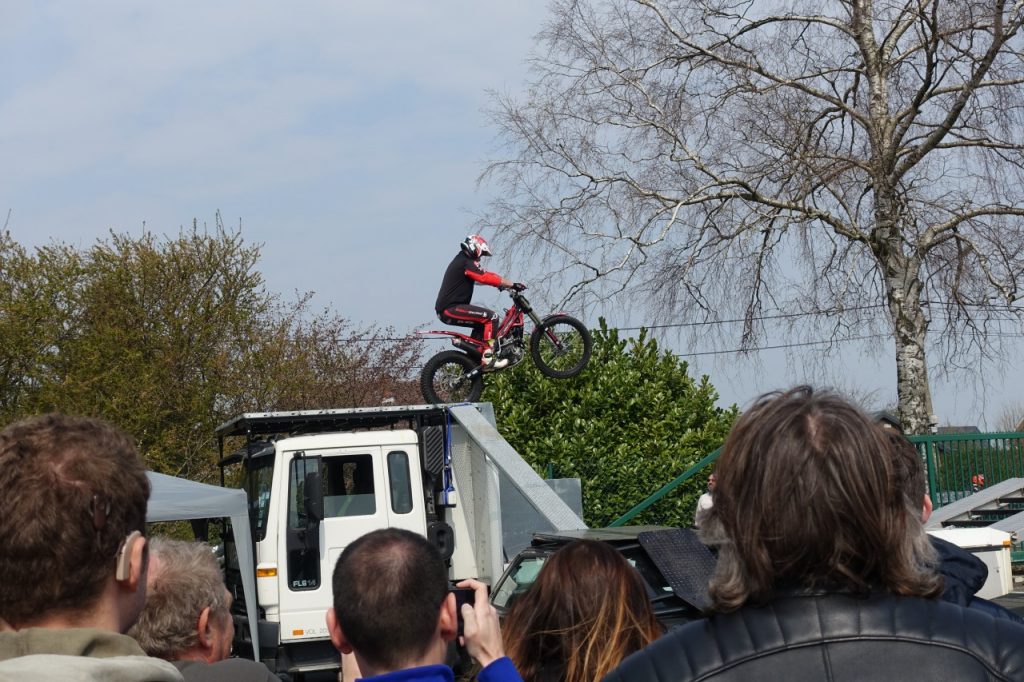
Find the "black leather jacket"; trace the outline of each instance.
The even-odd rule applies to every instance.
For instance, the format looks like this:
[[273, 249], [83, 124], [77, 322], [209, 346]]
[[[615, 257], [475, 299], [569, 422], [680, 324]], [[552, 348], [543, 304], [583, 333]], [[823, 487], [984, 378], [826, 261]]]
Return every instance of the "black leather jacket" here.
[[862, 598], [844, 594], [805, 594], [782, 595], [763, 608], [750, 606], [682, 626], [626, 659], [605, 678], [605, 682], [674, 682], [686, 680], [745, 681], [777, 681], [828, 680], [837, 682], [889, 680], [955, 681], [992, 680], [1024, 680], [1024, 626], [942, 601], [895, 596], [885, 592]]

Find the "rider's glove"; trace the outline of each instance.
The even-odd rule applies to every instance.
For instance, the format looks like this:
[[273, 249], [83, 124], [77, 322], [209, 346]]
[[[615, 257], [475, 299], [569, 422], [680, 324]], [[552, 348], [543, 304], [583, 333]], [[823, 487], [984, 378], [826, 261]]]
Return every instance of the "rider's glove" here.
[[511, 288], [516, 291], [522, 291], [526, 289], [527, 287], [524, 283], [519, 282], [513, 283]]

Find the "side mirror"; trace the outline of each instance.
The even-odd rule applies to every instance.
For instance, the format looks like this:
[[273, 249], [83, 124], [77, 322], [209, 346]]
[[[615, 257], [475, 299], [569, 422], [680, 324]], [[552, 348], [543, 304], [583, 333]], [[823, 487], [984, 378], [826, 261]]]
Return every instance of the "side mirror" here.
[[305, 477], [304, 494], [304, 506], [307, 517], [315, 523], [318, 523], [324, 519], [324, 501], [321, 474], [317, 471], [307, 473]]

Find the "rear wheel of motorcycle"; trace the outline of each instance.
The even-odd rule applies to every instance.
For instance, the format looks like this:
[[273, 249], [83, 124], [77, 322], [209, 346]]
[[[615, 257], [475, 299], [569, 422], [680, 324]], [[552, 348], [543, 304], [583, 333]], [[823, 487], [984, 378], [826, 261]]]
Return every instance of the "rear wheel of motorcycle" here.
[[542, 373], [553, 378], [567, 378], [575, 376], [581, 372], [589, 361], [592, 350], [592, 339], [589, 331], [583, 323], [569, 315], [553, 315], [542, 322], [533, 332], [530, 339], [530, 350], [535, 364]]
[[457, 351], [444, 351], [430, 358], [424, 367], [420, 381], [421, 391], [426, 401], [431, 404], [473, 402], [479, 399], [483, 390], [483, 378], [479, 373], [471, 379], [466, 376], [478, 367], [478, 363], [464, 353]]

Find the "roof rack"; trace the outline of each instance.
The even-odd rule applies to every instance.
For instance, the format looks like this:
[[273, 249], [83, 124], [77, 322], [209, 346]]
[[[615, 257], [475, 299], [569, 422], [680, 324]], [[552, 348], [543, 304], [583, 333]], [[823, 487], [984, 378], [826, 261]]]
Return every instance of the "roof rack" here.
[[413, 406], [396, 406], [254, 413], [243, 413], [216, 427], [215, 433], [218, 437], [243, 436], [253, 437], [286, 434], [290, 436], [392, 426], [407, 422], [410, 427], [416, 427], [443, 424], [448, 405], [417, 405]]

